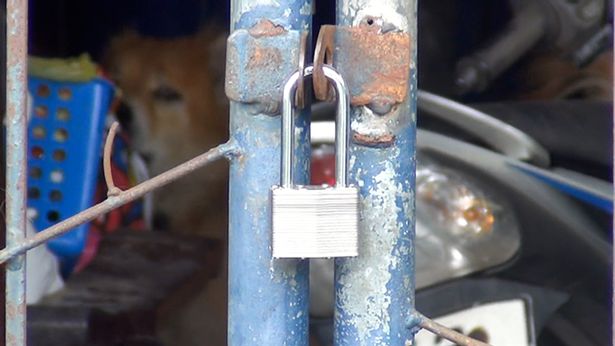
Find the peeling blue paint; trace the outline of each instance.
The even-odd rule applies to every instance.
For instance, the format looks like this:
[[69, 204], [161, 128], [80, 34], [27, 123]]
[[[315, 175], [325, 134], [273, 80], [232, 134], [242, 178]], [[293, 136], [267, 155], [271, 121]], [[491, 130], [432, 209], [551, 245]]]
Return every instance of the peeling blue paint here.
[[[275, 261], [271, 255], [271, 215], [270, 188], [280, 182], [281, 134], [281, 117], [253, 113], [254, 108], [248, 103], [231, 102], [231, 136], [237, 144], [242, 154], [233, 158], [230, 169], [229, 288], [228, 345], [308, 345], [308, 326], [309, 320], [308, 303], [308, 262], [304, 260], [281, 259]], [[233, 30], [249, 28], [262, 19], [268, 19], [290, 30], [308, 29], [311, 24], [311, 16], [305, 13], [305, 6], [311, 7], [311, 1], [307, 0], [234, 0], [232, 2]], [[295, 155], [295, 183], [306, 184], [309, 178], [309, 116], [305, 113], [299, 115], [296, 121], [296, 140], [298, 144]]]
[[415, 139], [413, 124], [409, 124], [397, 137], [394, 145], [388, 148], [372, 148], [355, 145], [351, 145], [351, 153], [350, 181], [359, 187], [362, 202], [359, 257], [355, 258], [336, 260], [336, 345], [403, 345], [412, 338], [412, 333], [406, 326], [407, 316], [414, 308], [414, 196], [413, 192], [415, 160], [413, 152]]
[[[251, 112], [255, 114], [261, 113], [274, 114], [279, 112], [283, 84], [290, 75], [296, 71], [299, 61], [302, 32], [297, 30], [286, 31], [281, 35], [258, 37], [253, 37], [247, 29], [234, 30], [228, 39], [226, 76], [225, 87], [226, 94], [231, 100], [251, 105]], [[259, 62], [255, 64], [255, 57], [259, 57]]]
[[[416, 51], [412, 51], [413, 59], [407, 101], [385, 117], [389, 119], [376, 118], [368, 111], [359, 107], [353, 108], [351, 116], [353, 131], [361, 135], [372, 135], [380, 132], [396, 134], [393, 145], [385, 147], [372, 147], [353, 143], [350, 148], [350, 182], [360, 188], [361, 204], [359, 244], [359, 256], [355, 258], [337, 259], [335, 270], [336, 301], [335, 314], [335, 345], [387, 345], [400, 346], [411, 345], [416, 328], [408, 326], [414, 313], [415, 268], [414, 257], [415, 222], [414, 218], [415, 204], [414, 194], [416, 157], [415, 152], [416, 130]], [[357, 25], [366, 15], [380, 18], [411, 34], [413, 46], [415, 48], [416, 0], [340, 0], [338, 4], [337, 22], [342, 25]], [[336, 59], [335, 65], [352, 63]], [[375, 129], [375, 125], [387, 127]]]
[[[230, 174], [229, 282], [229, 345], [307, 345], [308, 315], [308, 262], [300, 260], [273, 260], [271, 254], [271, 219], [270, 192], [271, 186], [279, 184], [280, 174], [280, 118], [263, 115], [252, 115], [244, 109], [242, 105], [233, 103], [231, 126], [234, 138], [244, 154], [232, 160]], [[308, 180], [307, 171], [309, 147], [300, 146], [296, 153], [296, 182], [305, 184]], [[298, 134], [300, 143], [307, 143], [308, 130]], [[307, 124], [307, 116], [297, 120], [297, 126], [304, 129]]]
[[238, 13], [232, 12], [233, 15], [238, 15], [238, 18], [231, 18], [234, 23], [234, 29], [246, 29], [252, 27], [263, 18], [269, 19], [276, 24], [282, 26], [288, 30], [292, 29], [299, 30], [308, 29], [311, 25], [311, 18], [312, 0], [273, 0], [239, 1], [237, 0], [232, 3], [236, 10], [249, 9], [249, 11]]

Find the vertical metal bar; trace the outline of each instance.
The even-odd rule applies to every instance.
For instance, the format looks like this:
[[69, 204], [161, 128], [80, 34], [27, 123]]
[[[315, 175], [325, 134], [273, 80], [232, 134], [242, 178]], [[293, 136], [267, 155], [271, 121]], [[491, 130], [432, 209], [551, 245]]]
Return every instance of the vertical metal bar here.
[[[252, 114], [250, 105], [231, 101], [231, 135], [239, 147], [241, 155], [232, 160], [230, 170], [229, 287], [228, 345], [308, 345], [308, 262], [303, 260], [271, 259], [271, 217], [270, 188], [280, 183], [280, 151], [281, 117], [262, 114]], [[260, 19], [267, 19], [290, 30], [309, 30], [311, 25], [312, 0], [231, 0], [231, 30], [252, 28]], [[309, 120], [305, 113], [296, 117], [296, 139], [300, 144], [295, 154], [295, 182], [304, 184], [308, 182], [309, 160]], [[263, 80], [269, 77], [264, 75]]]
[[[416, 0], [338, 0], [337, 7], [337, 26], [358, 26], [361, 21], [381, 20], [383, 24], [410, 33], [413, 50], [409, 86], [406, 101], [397, 107], [397, 117], [387, 122], [388, 132], [395, 134], [395, 139], [391, 145], [382, 147], [351, 143], [350, 150], [349, 182], [360, 188], [361, 220], [359, 256], [355, 258], [337, 259], [335, 266], [336, 289], [335, 336], [335, 345], [412, 345], [413, 330], [407, 326], [414, 310], [414, 210], [416, 98]], [[365, 131], [371, 124], [364, 119], [378, 117], [363, 107], [353, 107], [351, 111], [352, 130]], [[336, 59], [335, 64], [338, 68], [353, 62]]]
[[[27, 31], [28, 1], [22, 0], [7, 0], [7, 93], [6, 104], [7, 108], [6, 161], [6, 246], [10, 247], [18, 244], [24, 240], [26, 235], [26, 193], [27, 113]], [[19, 255], [9, 261], [6, 267], [6, 303], [5, 307], [6, 321], [6, 345], [26, 345], [26, 312], [25, 289], [26, 285], [25, 260], [25, 255]]]

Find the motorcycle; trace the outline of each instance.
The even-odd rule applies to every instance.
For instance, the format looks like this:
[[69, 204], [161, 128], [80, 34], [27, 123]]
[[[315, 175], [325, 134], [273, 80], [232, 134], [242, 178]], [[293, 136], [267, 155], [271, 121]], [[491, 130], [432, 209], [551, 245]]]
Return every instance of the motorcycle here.
[[[610, 222], [613, 210], [613, 184], [606, 180], [611, 162], [610, 137], [610, 104], [575, 101], [540, 103], [501, 103], [483, 106], [498, 117], [421, 90], [418, 95], [417, 165], [416, 178], [416, 309], [463, 334], [496, 345], [607, 345], [610, 333], [610, 279], [612, 244], [610, 238]], [[323, 345], [332, 345], [333, 287], [333, 266], [330, 260], [312, 261], [310, 278], [312, 329]], [[334, 126], [329, 120], [334, 112], [330, 105], [322, 104], [314, 108], [312, 130], [313, 155], [312, 183], [332, 183]], [[419, 346], [452, 345], [447, 341], [426, 332], [419, 332], [414, 343]], [[584, 131], [579, 131], [580, 114], [584, 117]], [[533, 138], [521, 129], [531, 132], [545, 136]], [[574, 166], [583, 157], [586, 164]]]

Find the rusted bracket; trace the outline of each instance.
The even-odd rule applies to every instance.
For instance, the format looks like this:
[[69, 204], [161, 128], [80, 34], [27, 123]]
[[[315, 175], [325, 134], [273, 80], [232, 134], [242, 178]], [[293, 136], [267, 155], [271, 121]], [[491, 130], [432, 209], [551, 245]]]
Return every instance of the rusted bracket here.
[[323, 26], [318, 37], [315, 53], [314, 85], [316, 97], [322, 100], [328, 96], [326, 81], [319, 79], [317, 69], [319, 65], [333, 61], [333, 54], [335, 54], [336, 67], [348, 85], [353, 106], [367, 106], [374, 112], [381, 115], [388, 114], [395, 105], [404, 102], [407, 96], [409, 84], [408, 79], [411, 61], [411, 40], [409, 34], [388, 26], [380, 24], [378, 20], [368, 18], [357, 27]]
[[[234, 101], [253, 105], [252, 113], [257, 114], [263, 113], [272, 115], [279, 113], [283, 84], [288, 77], [303, 64], [308, 33], [296, 30], [288, 30], [264, 18], [250, 29], [240, 29], [233, 32], [230, 36], [227, 43], [227, 57], [225, 87], [227, 97]], [[299, 103], [302, 104], [302, 98]]]
[[317, 99], [323, 101], [329, 101], [332, 96], [329, 89], [329, 84], [324, 74], [322, 67], [324, 64], [333, 65], [333, 54], [335, 47], [335, 38], [336, 26], [332, 25], [323, 25], [320, 29], [316, 44], [314, 55], [313, 84], [314, 94]]

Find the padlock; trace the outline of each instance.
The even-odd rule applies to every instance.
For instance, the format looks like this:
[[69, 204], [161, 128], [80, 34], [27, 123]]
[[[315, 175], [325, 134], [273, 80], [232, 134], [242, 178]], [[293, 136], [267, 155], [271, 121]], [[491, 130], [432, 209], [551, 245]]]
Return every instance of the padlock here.
[[299, 70], [291, 76], [284, 87], [282, 105], [282, 142], [281, 181], [279, 186], [274, 186], [271, 191], [272, 205], [272, 254], [274, 258], [311, 258], [352, 257], [358, 255], [359, 201], [358, 188], [347, 185], [349, 107], [349, 92], [343, 79], [331, 66], [323, 66], [324, 74], [337, 92], [336, 141], [335, 147], [336, 167], [336, 186], [294, 186], [293, 181], [294, 126], [294, 107], [293, 103], [298, 81], [305, 76], [311, 76], [314, 68], [310, 65], [304, 69], [303, 77]]

